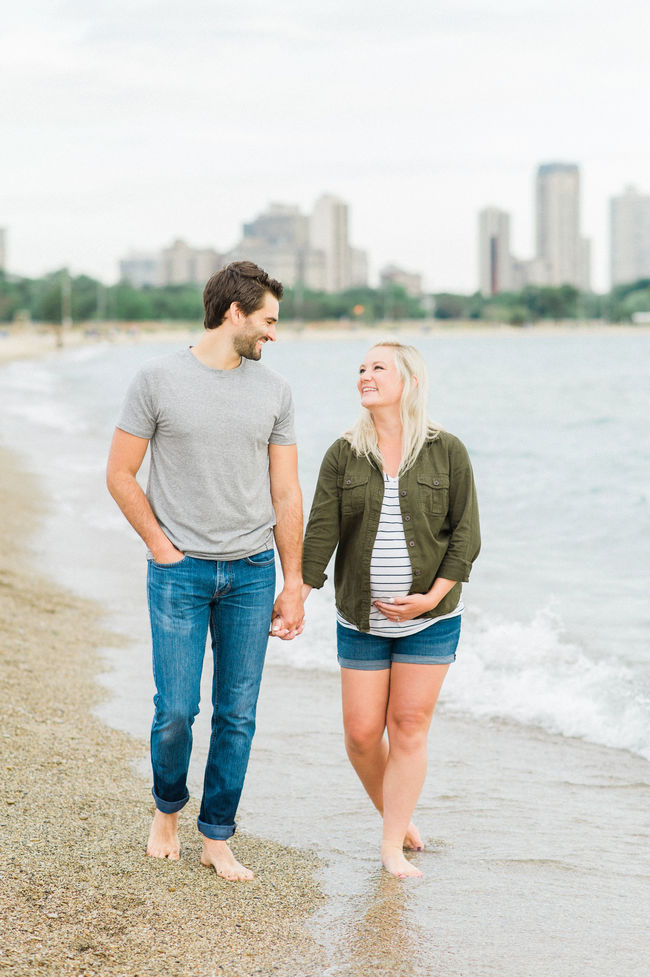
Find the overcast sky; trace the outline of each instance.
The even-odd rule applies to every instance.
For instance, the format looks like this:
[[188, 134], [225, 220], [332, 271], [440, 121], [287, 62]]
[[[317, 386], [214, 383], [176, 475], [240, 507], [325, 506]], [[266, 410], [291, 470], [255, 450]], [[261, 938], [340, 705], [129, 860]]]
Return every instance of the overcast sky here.
[[456, 0], [328, 0], [251, 0], [26, 0], [4, 10], [0, 47], [0, 85], [3, 129], [0, 225], [8, 228], [8, 268], [31, 276], [66, 265], [113, 282], [119, 258], [132, 249], [158, 249], [180, 236], [192, 244], [226, 250], [237, 242], [243, 221], [252, 219], [270, 202], [296, 203], [308, 211], [322, 191], [338, 194], [350, 203], [352, 243], [369, 251], [372, 273], [389, 261], [424, 274], [429, 289], [471, 291], [477, 288], [477, 212], [491, 203], [512, 213], [513, 250], [522, 259], [533, 253], [533, 183], [536, 166], [545, 161], [577, 162], [582, 169], [583, 232], [593, 239], [593, 279], [598, 290], [608, 288], [608, 199], [630, 182], [650, 193], [648, 0]]

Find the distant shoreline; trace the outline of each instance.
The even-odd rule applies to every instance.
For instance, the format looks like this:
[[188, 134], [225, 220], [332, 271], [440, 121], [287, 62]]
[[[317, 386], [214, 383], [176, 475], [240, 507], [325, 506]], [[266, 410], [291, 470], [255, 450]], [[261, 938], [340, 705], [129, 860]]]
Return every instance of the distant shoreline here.
[[[83, 346], [96, 342], [129, 343], [184, 341], [201, 334], [203, 327], [201, 323], [149, 321], [139, 322], [102, 322], [90, 321], [63, 328], [54, 324], [38, 323], [0, 325], [0, 363], [15, 359], [33, 358], [56, 349]], [[310, 339], [345, 338], [375, 338], [387, 335], [413, 336], [440, 333], [502, 334], [506, 332], [524, 334], [547, 332], [585, 332], [604, 331], [623, 334], [650, 331], [650, 324], [611, 324], [601, 321], [577, 320], [545, 321], [523, 326], [477, 320], [425, 320], [379, 321], [373, 324], [335, 320], [311, 322], [280, 321], [280, 334], [293, 338]]]

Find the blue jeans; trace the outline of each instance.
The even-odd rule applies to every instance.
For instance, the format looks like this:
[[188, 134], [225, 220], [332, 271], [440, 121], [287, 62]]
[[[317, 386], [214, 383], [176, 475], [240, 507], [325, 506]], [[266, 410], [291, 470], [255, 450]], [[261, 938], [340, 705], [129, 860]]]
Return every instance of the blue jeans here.
[[273, 549], [235, 561], [213, 561], [187, 557], [175, 564], [148, 563], [147, 588], [152, 633], [155, 712], [151, 732], [151, 754], [153, 773], [153, 794], [157, 808], [164, 813], [178, 812], [190, 799], [186, 782], [192, 744], [192, 725], [199, 710], [200, 682], [208, 630], [211, 636], [213, 656], [212, 727], [198, 827], [204, 837], [227, 840], [235, 831], [235, 815], [243, 786], [255, 725], [256, 708], [267, 644], [275, 590], [275, 566]]

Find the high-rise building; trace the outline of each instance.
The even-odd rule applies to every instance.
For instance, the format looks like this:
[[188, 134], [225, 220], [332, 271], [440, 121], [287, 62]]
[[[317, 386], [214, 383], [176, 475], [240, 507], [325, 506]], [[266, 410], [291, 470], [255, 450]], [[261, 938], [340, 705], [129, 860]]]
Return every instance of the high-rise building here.
[[509, 214], [495, 207], [489, 207], [482, 210], [479, 215], [479, 272], [480, 290], [483, 295], [492, 295], [513, 289], [512, 280], [513, 261], [510, 251], [510, 218]]
[[223, 265], [223, 255], [210, 248], [195, 248], [178, 238], [171, 246], [162, 250], [160, 260], [160, 275], [159, 284], [164, 285], [175, 285], [191, 283], [203, 284]]
[[325, 286], [325, 257], [322, 251], [312, 248], [309, 239], [309, 219], [297, 206], [275, 203], [253, 220], [244, 224], [241, 241], [228, 255], [228, 260], [252, 260], [289, 288], [301, 285], [314, 290], [323, 290]]
[[329, 194], [324, 194], [315, 203], [310, 222], [310, 240], [313, 247], [324, 252], [325, 258], [325, 290], [332, 293], [340, 292], [349, 287], [351, 280], [351, 252], [348, 229], [348, 205], [341, 199]]
[[203, 283], [226, 263], [237, 260], [251, 260], [290, 288], [304, 288], [316, 291], [339, 292], [352, 286], [366, 286], [368, 278], [368, 260], [366, 252], [350, 246], [348, 238], [348, 206], [343, 200], [325, 194], [316, 202], [312, 217], [303, 214], [298, 206], [274, 203], [254, 219], [243, 224], [241, 239], [225, 255], [210, 248], [198, 249], [179, 239], [158, 253], [132, 253], [120, 261], [120, 276], [137, 286]]
[[156, 253], [134, 251], [119, 261], [119, 280], [128, 282], [136, 288], [158, 285], [160, 280], [160, 255]]
[[366, 251], [358, 248], [352, 247], [350, 250], [350, 287], [366, 287], [368, 284], [368, 255]]
[[570, 284], [582, 290], [590, 288], [590, 267], [589, 244], [580, 234], [580, 178], [578, 166], [574, 164], [558, 163], [548, 163], [538, 166], [536, 181], [536, 258], [545, 264], [544, 282], [538, 283], [556, 286]]
[[178, 238], [172, 245], [157, 252], [133, 252], [119, 261], [120, 279], [130, 282], [134, 287], [191, 284], [203, 285], [224, 263], [223, 255], [211, 248], [195, 248]]
[[243, 224], [243, 240], [260, 240], [270, 247], [303, 248], [307, 246], [309, 238], [309, 218], [301, 213], [298, 206], [276, 203], [272, 203], [265, 212], [261, 214], [253, 221]]
[[402, 287], [410, 297], [419, 298], [422, 296], [422, 277], [420, 274], [406, 271], [392, 264], [383, 268], [380, 272], [380, 285], [382, 288], [388, 285], [397, 285]]
[[611, 285], [628, 284], [643, 278], [650, 278], [650, 195], [641, 194], [636, 188], [628, 185], [622, 195], [610, 199], [610, 255]]

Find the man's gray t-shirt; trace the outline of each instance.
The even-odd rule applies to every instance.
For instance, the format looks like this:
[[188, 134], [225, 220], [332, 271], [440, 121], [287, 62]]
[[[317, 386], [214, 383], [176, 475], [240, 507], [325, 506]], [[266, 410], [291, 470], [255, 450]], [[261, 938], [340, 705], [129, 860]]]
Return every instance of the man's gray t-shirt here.
[[294, 445], [293, 404], [288, 382], [260, 363], [243, 358], [239, 368], [221, 371], [206, 366], [187, 348], [145, 364], [131, 383], [117, 425], [123, 431], [150, 441], [150, 467], [146, 494], [159, 524], [172, 543], [188, 556], [207, 559], [235, 560], [271, 548], [275, 517], [270, 494], [268, 445]]

